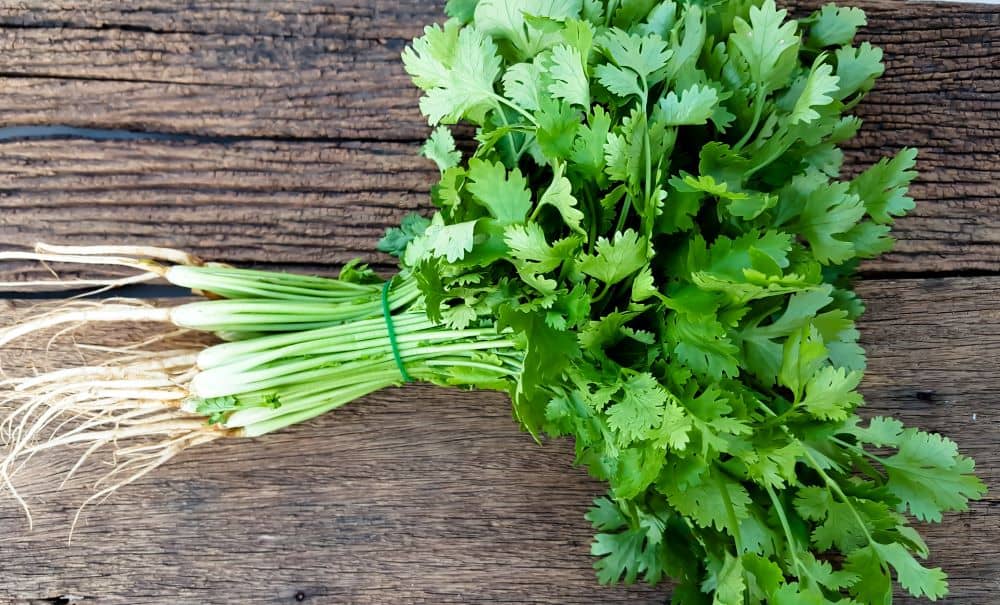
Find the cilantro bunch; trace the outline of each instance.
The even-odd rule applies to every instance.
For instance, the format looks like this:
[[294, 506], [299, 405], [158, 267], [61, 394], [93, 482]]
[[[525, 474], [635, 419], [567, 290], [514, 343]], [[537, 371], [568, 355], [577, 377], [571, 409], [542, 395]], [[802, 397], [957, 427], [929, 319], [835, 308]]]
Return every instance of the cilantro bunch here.
[[[429, 319], [457, 329], [492, 327], [509, 336], [524, 359], [519, 373], [506, 381], [516, 417], [532, 435], [571, 436], [579, 463], [610, 486], [588, 515], [598, 532], [592, 547], [602, 583], [675, 580], [674, 603], [880, 604], [891, 602], [893, 576], [912, 595], [936, 599], [946, 594], [945, 573], [919, 563], [929, 552], [908, 520], [937, 521], [986, 491], [952, 441], [880, 416], [863, 422], [857, 414], [865, 358], [854, 322], [864, 309], [848, 282], [859, 261], [890, 249], [892, 220], [914, 207], [907, 194], [917, 152], [908, 148], [849, 179], [843, 177], [840, 144], [854, 136], [862, 122], [849, 113], [883, 72], [880, 49], [851, 41], [866, 18], [861, 10], [829, 5], [797, 21], [770, 1], [572, 0], [449, 0], [445, 25], [432, 25], [402, 54], [406, 69], [424, 93], [419, 106], [435, 129], [422, 152], [442, 170], [432, 195], [437, 209], [430, 220], [413, 215], [385, 236], [379, 248], [400, 256], [406, 278], [418, 282]], [[476, 148], [463, 159], [446, 124], [473, 125]]]

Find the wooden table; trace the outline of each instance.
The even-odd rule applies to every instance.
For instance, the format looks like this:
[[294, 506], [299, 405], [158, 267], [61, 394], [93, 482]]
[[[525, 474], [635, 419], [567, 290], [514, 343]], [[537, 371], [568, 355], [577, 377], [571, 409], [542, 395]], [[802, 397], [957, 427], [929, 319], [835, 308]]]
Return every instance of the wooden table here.
[[[178, 247], [245, 266], [293, 269], [332, 274], [340, 263], [358, 256], [387, 271], [388, 260], [370, 251], [379, 234], [408, 211], [425, 209], [435, 170], [415, 152], [428, 131], [398, 57], [405, 43], [439, 15], [439, 3], [344, 0], [210, 1], [149, 0], [124, 6], [113, 0], [6, 0], [0, 4], [0, 113], [7, 137], [0, 142], [0, 246], [8, 248], [44, 239], [67, 243], [129, 242]], [[86, 512], [70, 547], [65, 540], [69, 521], [88, 489], [81, 481], [56, 491], [58, 460], [38, 466], [21, 481], [36, 514], [33, 532], [11, 500], [0, 500], [0, 603], [173, 604], [234, 603], [662, 603], [667, 588], [597, 586], [588, 553], [591, 531], [582, 514], [603, 489], [571, 464], [571, 444], [557, 441], [539, 448], [513, 424], [505, 397], [412, 387], [380, 393], [334, 414], [261, 440], [215, 444], [193, 452]], [[934, 558], [951, 573], [952, 604], [994, 604], [1000, 585], [1000, 180], [1000, 13], [996, 7], [866, 1], [871, 23], [864, 36], [885, 48], [888, 71], [860, 112], [867, 124], [846, 155], [856, 167], [908, 144], [921, 147], [917, 210], [898, 223], [896, 252], [864, 265], [859, 289], [870, 308], [860, 327], [871, 365], [863, 387], [871, 413], [887, 413], [958, 439], [994, 493], [926, 531]], [[49, 351], [10, 348], [1, 358], [8, 369], [67, 358], [74, 350], [63, 343]], [[30, 279], [38, 267], [6, 265], [0, 279]], [[16, 320], [29, 303], [1, 300], [4, 322]]]

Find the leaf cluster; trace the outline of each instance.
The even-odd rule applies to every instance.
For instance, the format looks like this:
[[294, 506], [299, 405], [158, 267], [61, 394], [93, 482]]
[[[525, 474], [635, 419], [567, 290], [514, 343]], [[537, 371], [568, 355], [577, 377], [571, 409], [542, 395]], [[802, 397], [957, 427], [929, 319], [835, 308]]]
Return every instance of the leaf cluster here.
[[[918, 561], [929, 553], [907, 516], [932, 522], [985, 492], [953, 442], [882, 417], [861, 422], [858, 387], [866, 361], [854, 322], [864, 308], [848, 282], [858, 262], [889, 250], [892, 220], [914, 207], [906, 189], [914, 177], [915, 150], [905, 149], [850, 178], [843, 177], [841, 144], [855, 135], [861, 121], [849, 113], [883, 72], [881, 50], [852, 40], [865, 21], [863, 11], [829, 5], [798, 21], [767, 1], [678, 2], [662, 0], [449, 0], [449, 21], [431, 26], [402, 54], [406, 69], [424, 93], [420, 106], [434, 130], [423, 151], [442, 171], [432, 195], [437, 210], [430, 219], [410, 219], [382, 242], [420, 282], [430, 318], [459, 327], [488, 320], [520, 342], [524, 368], [509, 387], [516, 417], [532, 435], [572, 436], [578, 461], [610, 487], [588, 516], [598, 532], [593, 546], [598, 576], [605, 583], [676, 579], [673, 603], [880, 604], [890, 602], [893, 575], [910, 594], [936, 599], [946, 594], [945, 574]], [[474, 124], [476, 150], [463, 159], [446, 124]]]

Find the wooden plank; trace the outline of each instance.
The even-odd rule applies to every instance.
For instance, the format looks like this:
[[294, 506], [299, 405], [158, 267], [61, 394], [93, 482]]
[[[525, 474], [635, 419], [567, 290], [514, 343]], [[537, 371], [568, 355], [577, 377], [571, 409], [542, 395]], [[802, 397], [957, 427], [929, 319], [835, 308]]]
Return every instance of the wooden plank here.
[[[135, 603], [290, 603], [301, 593], [306, 603], [659, 603], [669, 591], [663, 588], [597, 586], [587, 551], [592, 532], [582, 517], [590, 499], [603, 490], [571, 464], [571, 444], [559, 440], [539, 448], [514, 426], [504, 396], [417, 387], [383, 392], [303, 426], [250, 442], [217, 443], [193, 451], [87, 512], [71, 547], [64, 544], [66, 528], [87, 487], [76, 479], [64, 491], [56, 491], [57, 469], [70, 463], [69, 454], [43, 459], [20, 483], [36, 508], [36, 529], [29, 533], [12, 501], [0, 499], [0, 557], [3, 561], [0, 603], [31, 603], [65, 594], [88, 596], [95, 605]], [[1000, 277], [867, 281], [859, 286], [870, 308], [860, 329], [871, 358], [864, 389], [871, 414], [894, 414], [910, 424], [943, 431], [979, 460], [979, 473], [994, 491], [989, 498], [925, 531], [933, 552], [931, 563], [945, 567], [952, 576], [951, 604], [974, 605], [991, 602], [1000, 584], [1000, 410], [996, 405], [1000, 336], [996, 310], [983, 303], [1000, 297]], [[2, 352], [5, 369], [41, 360], [43, 343]], [[114, 329], [91, 337], [120, 343], [143, 331]], [[3, 321], [15, 321], [28, 308], [22, 303], [4, 303]], [[77, 355], [62, 343], [50, 352], [53, 363]]]
[[[417, 112], [416, 95], [397, 58], [404, 42], [439, 15], [439, 5], [410, 1], [397, 4], [339, 0], [331, 4], [283, 2], [263, 8], [200, 1], [180, 9], [171, 3], [151, 3], [143, 9], [122, 11], [117, 3], [25, 2], [0, 14], [0, 38], [4, 46], [0, 101], [7, 126], [53, 124], [189, 134], [188, 143], [115, 141], [22, 142], [0, 146], [0, 163], [7, 172], [2, 192], [18, 215], [0, 222], [0, 240], [19, 244], [56, 237], [83, 239], [82, 229], [59, 230], [66, 219], [101, 228], [88, 241], [125, 236], [170, 243], [238, 263], [337, 264], [356, 253], [370, 255], [370, 243], [404, 212], [391, 206], [418, 207], [435, 173], [411, 157], [428, 128]], [[922, 177], [913, 190], [920, 203], [914, 213], [899, 223], [897, 251], [863, 266], [873, 272], [912, 273], [1000, 270], [1000, 227], [992, 218], [1000, 208], [995, 185], [1000, 179], [1000, 14], [988, 7], [866, 2], [871, 22], [864, 36], [886, 48], [887, 75], [860, 111], [867, 125], [847, 153], [854, 170], [906, 145], [920, 146]], [[108, 221], [116, 193], [107, 191], [109, 173], [126, 182], [118, 167], [100, 165], [100, 159], [119, 162], [131, 156], [131, 193], [144, 210], [140, 217], [120, 206]], [[243, 217], [256, 216], [268, 187], [280, 190], [262, 215], [293, 230], [268, 233]], [[260, 176], [250, 185], [234, 186], [227, 164], [236, 156], [253, 163]], [[46, 185], [40, 174], [67, 184], [66, 195], [41, 201], [33, 191]], [[363, 170], [391, 139], [406, 144], [392, 149], [399, 167], [375, 158], [376, 175]], [[349, 174], [358, 194], [348, 199], [330, 181]], [[218, 224], [242, 233], [231, 248], [219, 244]], [[289, 194], [306, 171], [312, 175], [309, 194], [295, 199]], [[200, 206], [198, 225], [173, 211], [181, 194], [181, 207]], [[150, 220], [170, 225], [176, 232], [168, 239], [150, 229]], [[238, 137], [292, 138], [260, 146]], [[334, 203], [339, 210], [316, 221], [324, 203]], [[392, 182], [394, 168], [411, 178], [405, 185]], [[350, 220], [340, 223], [346, 213], [358, 213], [367, 230]], [[183, 161], [193, 155], [201, 159], [187, 172]], [[208, 173], [222, 175], [220, 183], [205, 183]], [[24, 214], [42, 204], [49, 210], [32, 216]], [[348, 159], [336, 140], [356, 154]], [[359, 147], [349, 141], [380, 141]], [[289, 172], [265, 175], [267, 167]], [[299, 167], [288, 158], [317, 165]], [[349, 239], [332, 240], [350, 229]]]
[[[164, 245], [188, 249], [206, 258], [242, 265], [265, 265], [328, 273], [351, 258], [359, 257], [388, 269], [392, 259], [373, 251], [378, 238], [410, 211], [429, 212], [428, 192], [438, 173], [431, 163], [417, 156], [416, 144], [384, 142], [319, 142], [251, 140], [226, 143], [148, 140], [34, 140], [0, 141], [0, 243], [4, 248], [29, 246], [36, 241], [88, 244], [107, 242]], [[1000, 226], [994, 201], [973, 193], [991, 186], [974, 179], [992, 178], [1000, 183], [1000, 163], [995, 174], [987, 170], [963, 180], [949, 166], [924, 162], [924, 178], [913, 190], [920, 202], [914, 214], [897, 222], [898, 252], [864, 264], [862, 270], [916, 273], [932, 271], [993, 270], [1000, 268]], [[31, 279], [45, 272], [36, 265], [2, 264], [0, 280]]]
[[[442, 20], [441, 3], [338, 0], [329, 3], [284, 1], [255, 7], [236, 3], [196, 2], [180, 5], [162, 0], [123, 10], [119, 3], [34, 0], [6, 8], [0, 18], [5, 50], [2, 95], [6, 124], [68, 124], [109, 128], [129, 126], [142, 130], [222, 135], [399, 139], [416, 140], [426, 131], [415, 104], [416, 92], [407, 80], [398, 57], [401, 48], [427, 24]], [[912, 136], [957, 129], [987, 143], [997, 109], [994, 49], [1000, 15], [988, 7], [917, 4], [868, 0], [859, 3], [871, 12], [865, 36], [886, 48], [888, 73], [864, 113], [880, 132], [905, 126], [902, 139], [879, 141], [892, 147], [925, 142]]]

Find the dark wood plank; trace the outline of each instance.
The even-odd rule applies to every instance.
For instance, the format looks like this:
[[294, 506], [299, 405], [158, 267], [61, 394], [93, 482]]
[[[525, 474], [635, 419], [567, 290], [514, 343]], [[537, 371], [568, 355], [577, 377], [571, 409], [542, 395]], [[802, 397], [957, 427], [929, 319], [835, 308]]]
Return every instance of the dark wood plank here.
[[[0, 141], [0, 247], [27, 247], [38, 241], [81, 244], [125, 242], [180, 247], [211, 259], [246, 265], [265, 265], [328, 273], [351, 258], [359, 257], [388, 268], [392, 260], [373, 251], [380, 235], [408, 212], [429, 210], [428, 190], [436, 177], [437, 169], [418, 156], [416, 144], [384, 142], [320, 142], [252, 140], [227, 143], [188, 141], [124, 140], [34, 140]], [[862, 270], [908, 273], [1000, 269], [1000, 227], [993, 201], [972, 194], [970, 190], [994, 186], [969, 179], [960, 180], [947, 165], [924, 162], [923, 180], [913, 188], [919, 203], [915, 214], [898, 222], [899, 252], [863, 265]], [[45, 273], [38, 265], [1, 264], [0, 280], [31, 279]], [[1000, 163], [995, 174], [984, 170], [979, 178], [1000, 180]], [[953, 191], [954, 199], [941, 198], [944, 190]]]
[[[49, 229], [44, 220], [70, 205], [62, 219], [94, 223], [108, 237], [152, 238], [237, 262], [338, 264], [355, 251], [366, 254], [382, 229], [402, 215], [391, 204], [417, 207], [435, 174], [412, 157], [427, 129], [397, 55], [405, 42], [440, 14], [437, 3], [367, 3], [339, 0], [330, 4], [285, 2], [265, 5], [206, 2], [175, 4], [162, 1], [123, 11], [117, 3], [22, 2], [0, 13], [0, 37], [5, 43], [0, 95], [6, 126], [51, 124], [189, 134], [188, 142], [66, 141], [55, 157], [50, 142], [26, 142], [0, 146], [0, 166], [17, 180], [4, 182], [5, 206], [38, 206], [31, 191], [46, 185], [40, 175], [62, 180], [73, 203], [54, 197], [43, 202], [50, 212], [0, 222], [0, 240], [19, 244], [61, 235], [80, 241], [83, 234]], [[922, 177], [913, 190], [920, 203], [913, 215], [899, 222], [897, 251], [864, 266], [874, 272], [911, 273], [1000, 270], [1000, 229], [992, 218], [1000, 209], [995, 184], [1000, 178], [1000, 13], [989, 7], [863, 2], [871, 17], [865, 36], [886, 49], [887, 75], [860, 110], [867, 124], [847, 153], [855, 169], [904, 146], [920, 146]], [[130, 186], [144, 213], [114, 212], [122, 221], [107, 223], [109, 174], [125, 182], [117, 167], [99, 165], [102, 158], [119, 161], [131, 155]], [[269, 236], [241, 218], [260, 208], [247, 197], [262, 198], [269, 185], [282, 190], [264, 216], [290, 225], [307, 218], [309, 229]], [[352, 180], [358, 195], [337, 202], [340, 211], [316, 222], [315, 198], [338, 193], [343, 161], [354, 162]], [[411, 180], [394, 184], [393, 165], [377, 159], [375, 176], [362, 170], [390, 139], [404, 143], [393, 151]], [[367, 231], [352, 222], [352, 239], [339, 250], [328, 251], [329, 233], [344, 233], [340, 220], [347, 212], [363, 215]], [[254, 164], [260, 178], [234, 189], [228, 167], [234, 155]], [[253, 234], [230, 249], [219, 244], [211, 224], [233, 225], [229, 233]], [[199, 226], [172, 213], [182, 192], [185, 205], [201, 205]], [[302, 170], [313, 174], [309, 195], [293, 199], [286, 187], [303, 180]], [[144, 221], [165, 219], [175, 232], [166, 240], [151, 233]], [[216, 136], [279, 138], [270, 147]], [[204, 180], [217, 172], [223, 179], [211, 188]], [[361, 155], [346, 160], [342, 146]], [[201, 159], [185, 172], [191, 154]]]
[[[36, 509], [36, 530], [29, 532], [12, 500], [0, 500], [1, 602], [24, 603], [65, 594], [88, 596], [94, 604], [155, 603], [293, 603], [300, 591], [308, 603], [659, 603], [669, 590], [596, 585], [587, 552], [591, 531], [582, 517], [589, 501], [603, 490], [571, 464], [571, 444], [560, 441], [538, 447], [512, 423], [505, 397], [416, 386], [378, 394], [306, 425], [256, 440], [213, 444], [193, 451], [87, 512], [71, 546], [65, 546], [66, 528], [87, 488], [81, 479], [59, 492], [53, 487], [70, 454], [44, 459], [20, 481]], [[870, 371], [864, 385], [870, 414], [895, 414], [908, 423], [945, 432], [978, 459], [980, 473], [994, 491], [988, 499], [925, 530], [933, 552], [932, 563], [946, 567], [952, 578], [951, 604], [976, 605], [992, 602], [1000, 572], [1000, 417], [996, 404], [1000, 331], [995, 310], [983, 303], [1000, 297], [1000, 278], [869, 281], [859, 286], [870, 307], [861, 329], [870, 356]], [[5, 368], [42, 362], [44, 343], [21, 344], [2, 353]], [[122, 342], [144, 331], [139, 328], [91, 334], [92, 338]], [[24, 316], [26, 304], [5, 302], [4, 322]], [[77, 355], [62, 344], [49, 352], [51, 364]]]

